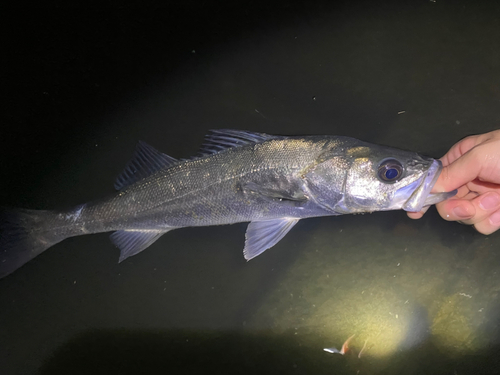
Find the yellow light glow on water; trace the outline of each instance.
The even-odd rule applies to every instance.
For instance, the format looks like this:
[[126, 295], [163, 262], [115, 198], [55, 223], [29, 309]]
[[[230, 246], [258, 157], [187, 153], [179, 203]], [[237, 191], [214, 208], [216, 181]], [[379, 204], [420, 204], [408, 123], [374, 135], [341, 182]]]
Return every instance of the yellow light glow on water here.
[[[411, 345], [407, 338], [408, 329], [411, 325], [412, 321], [409, 305], [399, 299], [389, 291], [378, 291], [371, 287], [360, 290], [354, 287], [345, 290], [339, 298], [330, 299], [320, 307], [319, 317], [324, 330], [324, 334], [333, 338], [338, 336], [340, 332], [345, 332], [349, 331], [357, 336], [352, 340], [350, 347], [358, 353], [364, 345], [365, 340], [368, 340], [367, 348], [363, 351], [363, 355], [376, 356], [386, 356], [398, 351], [407, 339], [407, 345]], [[425, 322], [422, 329], [426, 329]]]
[[[318, 221], [317, 236], [310, 226], [307, 234], [309, 243], [302, 244], [306, 249], [289, 269], [277, 288], [268, 295], [254, 317], [254, 325], [271, 325], [276, 333], [294, 330], [296, 335], [304, 336], [304, 345], [341, 349], [345, 340], [355, 334], [349, 344], [351, 351], [357, 355], [368, 340], [361, 356], [365, 358], [388, 358], [396, 354], [421, 350], [444, 350], [449, 357], [479, 351], [487, 345], [479, 328], [488, 320], [484, 310], [488, 298], [466, 290], [471, 290], [470, 274], [456, 272], [452, 263], [453, 250], [441, 244], [437, 238], [415, 238], [409, 245], [407, 238], [412, 236], [412, 232], [402, 224], [398, 224], [392, 232], [378, 232], [368, 225], [361, 226], [348, 237], [341, 230], [329, 231], [325, 228], [321, 229], [322, 222]], [[448, 277], [453, 277], [455, 284], [446, 282]], [[391, 247], [387, 247], [387, 238], [391, 238]], [[404, 236], [397, 235], [402, 231]]]

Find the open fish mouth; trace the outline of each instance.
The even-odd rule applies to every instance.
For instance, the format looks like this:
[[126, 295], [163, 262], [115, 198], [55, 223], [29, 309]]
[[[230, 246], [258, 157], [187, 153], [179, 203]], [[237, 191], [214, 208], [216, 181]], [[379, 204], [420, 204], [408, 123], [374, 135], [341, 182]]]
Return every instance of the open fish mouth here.
[[406, 201], [402, 202], [396, 199], [401, 203], [402, 203], [401, 208], [406, 211], [414, 212], [418, 212], [422, 210], [422, 208], [438, 203], [456, 195], [457, 189], [450, 192], [434, 193], [430, 193], [437, 180], [442, 169], [442, 163], [438, 160], [434, 160], [428, 170], [421, 178], [406, 186], [400, 189], [396, 192], [396, 196], [403, 197], [410, 196]]

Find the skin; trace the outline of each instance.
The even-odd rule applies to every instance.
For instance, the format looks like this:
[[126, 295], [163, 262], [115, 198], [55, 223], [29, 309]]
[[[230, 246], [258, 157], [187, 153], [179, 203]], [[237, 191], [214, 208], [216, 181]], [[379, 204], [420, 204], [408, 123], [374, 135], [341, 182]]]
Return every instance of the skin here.
[[[500, 129], [488, 133], [466, 137], [454, 145], [441, 159], [444, 167], [432, 191], [434, 193], [458, 189], [457, 195], [436, 205], [438, 211], [442, 218], [449, 221], [456, 221], [468, 225], [473, 225], [478, 232], [488, 235], [500, 229]], [[413, 219], [420, 219], [427, 209], [418, 212], [409, 212], [408, 216]]]

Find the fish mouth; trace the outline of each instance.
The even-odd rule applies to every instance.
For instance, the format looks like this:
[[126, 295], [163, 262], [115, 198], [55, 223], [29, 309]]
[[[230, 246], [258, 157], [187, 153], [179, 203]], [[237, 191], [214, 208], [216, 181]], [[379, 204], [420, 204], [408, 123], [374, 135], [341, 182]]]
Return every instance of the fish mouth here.
[[401, 197], [411, 195], [402, 205], [401, 208], [406, 211], [413, 212], [419, 212], [425, 207], [438, 203], [456, 195], [457, 190], [449, 192], [435, 193], [430, 193], [438, 178], [443, 167], [441, 161], [437, 160], [433, 160], [432, 164], [426, 172], [421, 178], [406, 186], [398, 190], [395, 194]]

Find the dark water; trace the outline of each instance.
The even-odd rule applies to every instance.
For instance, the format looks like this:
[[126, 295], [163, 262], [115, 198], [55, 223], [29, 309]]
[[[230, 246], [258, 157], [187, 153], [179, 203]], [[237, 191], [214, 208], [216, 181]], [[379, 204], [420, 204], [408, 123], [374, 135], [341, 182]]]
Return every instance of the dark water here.
[[[177, 158], [194, 155], [208, 128], [234, 128], [280, 134], [337, 134], [418, 151], [438, 158], [460, 138], [500, 127], [500, 7], [494, 2], [437, 1], [324, 3], [298, 7], [291, 1], [269, 7], [254, 3], [229, 7], [202, 2], [153, 11], [122, 9], [111, 12], [44, 10], [27, 14], [4, 12], [1, 131], [0, 205], [45, 209], [75, 205], [110, 193], [115, 180], [140, 139]], [[0, 282], [0, 373], [5, 374], [200, 374], [215, 370], [219, 373], [320, 374], [483, 374], [500, 372], [498, 354], [500, 347], [500, 235], [483, 236], [460, 224], [444, 222], [433, 209], [421, 221], [410, 221], [402, 211], [306, 220], [298, 224], [276, 247], [248, 263], [242, 258], [245, 224], [210, 228], [184, 229], [169, 233], [148, 250], [117, 265], [118, 252], [105, 234], [75, 238], [62, 242]], [[326, 347], [338, 346], [353, 333], [352, 348], [358, 353], [368, 339], [363, 355], [337, 356], [322, 351]]]

